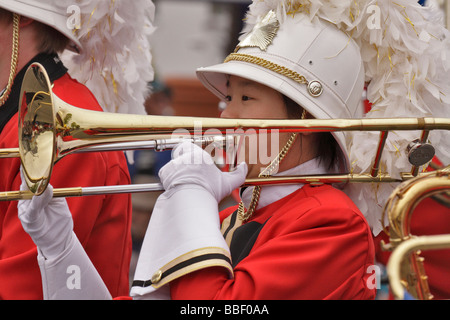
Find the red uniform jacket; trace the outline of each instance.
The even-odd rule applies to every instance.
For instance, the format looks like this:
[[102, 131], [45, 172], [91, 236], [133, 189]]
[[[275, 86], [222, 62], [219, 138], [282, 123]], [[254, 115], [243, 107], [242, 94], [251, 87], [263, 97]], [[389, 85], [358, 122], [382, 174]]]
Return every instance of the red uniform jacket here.
[[[374, 299], [376, 291], [374, 283], [370, 278], [374, 276], [372, 272], [368, 272], [368, 268], [374, 264], [374, 246], [370, 228], [362, 214], [345, 194], [329, 185], [315, 186], [306, 185], [301, 189], [255, 212], [252, 218], [234, 232], [231, 248], [234, 268], [234, 279], [229, 279], [226, 271], [219, 268], [211, 268], [194, 272], [171, 282], [171, 291], [172, 299], [247, 299], [270, 300], [280, 299], [284, 300], [295, 299]], [[251, 248], [241, 246], [241, 253], [236, 255], [233, 251], [233, 241], [239, 229], [245, 226], [258, 231], [248, 238]], [[229, 215], [235, 208], [223, 211], [221, 215], [222, 219]]]
[[[129, 294], [129, 280], [128, 276], [131, 251], [130, 225], [131, 221], [131, 202], [129, 194], [108, 196], [92, 196], [67, 199], [74, 221], [74, 230], [79, 239], [113, 296]], [[42, 299], [42, 288], [36, 248], [29, 235], [25, 233], [17, 216], [17, 202], [0, 202], [0, 299]], [[50, 183], [56, 188], [98, 186], [124, 184], [130, 183], [126, 160], [122, 152], [105, 152], [68, 155], [55, 164]], [[54, 82], [54, 93], [69, 104], [87, 109], [102, 111], [97, 101], [88, 89], [71, 78], [66, 74]], [[21, 182], [19, 170], [21, 160], [16, 159], [0, 159], [0, 191], [19, 190]], [[0, 148], [18, 147], [18, 120], [16, 115], [7, 124], [0, 135]]]

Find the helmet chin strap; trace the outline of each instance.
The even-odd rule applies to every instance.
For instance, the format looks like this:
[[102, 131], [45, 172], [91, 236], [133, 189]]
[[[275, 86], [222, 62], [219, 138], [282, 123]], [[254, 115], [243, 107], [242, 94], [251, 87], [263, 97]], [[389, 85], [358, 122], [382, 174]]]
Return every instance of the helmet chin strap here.
[[9, 77], [7, 86], [3, 92], [0, 97], [0, 107], [3, 106], [8, 99], [11, 92], [14, 79], [17, 69], [19, 50], [19, 31], [20, 15], [13, 13], [13, 34], [12, 47], [11, 64]]

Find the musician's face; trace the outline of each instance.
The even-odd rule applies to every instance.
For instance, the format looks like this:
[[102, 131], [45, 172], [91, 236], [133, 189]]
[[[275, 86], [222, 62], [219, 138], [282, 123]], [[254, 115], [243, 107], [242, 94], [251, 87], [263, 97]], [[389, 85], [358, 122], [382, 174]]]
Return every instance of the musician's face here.
[[[259, 83], [235, 76], [230, 76], [227, 85], [227, 95], [226, 99], [227, 105], [220, 117], [227, 118], [254, 119], [288, 119], [286, 107], [282, 95], [278, 92], [270, 88]], [[277, 156], [280, 150], [285, 144], [290, 135], [289, 133], [277, 133], [267, 134], [264, 138], [260, 132], [259, 137], [250, 135], [245, 139], [244, 143], [245, 147], [242, 148], [242, 152], [238, 153], [238, 163], [244, 161], [249, 165], [249, 170], [248, 177], [257, 177], [261, 170], [270, 165], [270, 160]], [[245, 133], [251, 133], [249, 129]]]
[[235, 76], [230, 76], [227, 85], [227, 95], [226, 99], [227, 105], [221, 116], [225, 118], [268, 119], [287, 119], [287, 113], [282, 95], [278, 92], [266, 86], [256, 82]]

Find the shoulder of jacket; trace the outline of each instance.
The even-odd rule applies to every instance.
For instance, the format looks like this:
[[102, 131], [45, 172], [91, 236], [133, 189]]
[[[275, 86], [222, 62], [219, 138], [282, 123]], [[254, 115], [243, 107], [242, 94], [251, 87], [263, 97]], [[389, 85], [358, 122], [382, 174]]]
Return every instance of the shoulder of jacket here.
[[102, 108], [99, 104], [96, 98], [86, 85], [83, 84], [72, 78], [69, 74], [65, 74], [65, 75], [58, 79], [54, 81], [54, 85], [53, 90], [54, 94], [56, 95], [65, 102], [76, 107], [84, 109], [98, 111], [102, 111]]

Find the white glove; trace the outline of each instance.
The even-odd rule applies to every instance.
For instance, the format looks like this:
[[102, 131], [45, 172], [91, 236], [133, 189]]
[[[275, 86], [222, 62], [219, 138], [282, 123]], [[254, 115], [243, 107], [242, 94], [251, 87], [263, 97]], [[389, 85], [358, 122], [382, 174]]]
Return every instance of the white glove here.
[[38, 262], [41, 274], [44, 300], [110, 300], [112, 298], [107, 288], [85, 251], [75, 234], [72, 232], [72, 236], [67, 248], [58, 258], [52, 259], [45, 259], [40, 253], [38, 256]]
[[[18, 204], [18, 215], [24, 229], [31, 237], [38, 248], [38, 261], [41, 273], [44, 299], [60, 300], [89, 299], [112, 299], [108, 290], [73, 231], [73, 219], [65, 198], [53, 198], [53, 187], [49, 185], [41, 196], [34, 196], [32, 200], [21, 200]], [[20, 189], [28, 190], [21, 170], [22, 183]]]
[[221, 233], [218, 211], [218, 202], [228, 195], [236, 188], [244, 183], [247, 172], [247, 167], [245, 163], [240, 165], [236, 170], [230, 173], [220, 171], [213, 162], [209, 154], [199, 147], [188, 142], [184, 142], [173, 150], [173, 159], [160, 170], [159, 174], [165, 191], [156, 202], [141, 250], [135, 274], [135, 280], [131, 292], [131, 296], [136, 299], [169, 299], [169, 291], [166, 285], [179, 276], [207, 267], [215, 266], [226, 268], [232, 277], [231, 257], [228, 247]]
[[[72, 216], [66, 201], [64, 198], [53, 198], [53, 187], [49, 184], [47, 188], [41, 196], [34, 196], [32, 200], [20, 200], [18, 203], [18, 216], [24, 229], [31, 237], [45, 258], [50, 259], [56, 257], [62, 253], [70, 241], [72, 236], [73, 226]], [[23, 174], [21, 169], [22, 184], [19, 190], [28, 190]]]
[[173, 160], [164, 166], [159, 172], [159, 176], [165, 190], [167, 191], [179, 185], [193, 185], [200, 186], [209, 191], [214, 197], [218, 203], [235, 189], [244, 183], [247, 172], [247, 166], [244, 162], [237, 166], [236, 170], [232, 172], [223, 172], [217, 168], [209, 154], [200, 147], [188, 141], [180, 144], [173, 150], [172, 155]]

